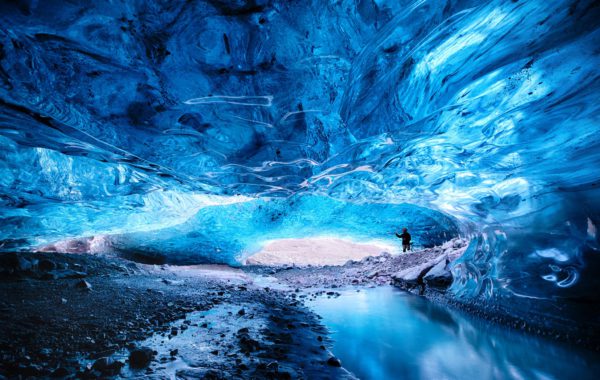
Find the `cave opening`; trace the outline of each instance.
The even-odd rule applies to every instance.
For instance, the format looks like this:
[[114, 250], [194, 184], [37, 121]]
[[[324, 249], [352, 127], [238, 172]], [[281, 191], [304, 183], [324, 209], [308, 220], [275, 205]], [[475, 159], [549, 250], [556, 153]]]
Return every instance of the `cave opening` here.
[[[600, 162], [600, 8], [595, 0], [518, 1], [502, 0], [392, 0], [286, 1], [282, 0], [106, 1], [0, 1], [0, 323], [0, 378], [47, 377], [157, 376], [187, 378], [349, 378], [351, 373], [380, 379], [404, 368], [409, 378], [460, 377], [476, 367], [484, 378], [562, 378], [568, 373], [583, 380], [598, 371], [600, 344], [600, 235], [600, 184], [597, 167]], [[398, 345], [408, 359], [377, 363], [390, 352], [380, 351], [399, 330], [407, 336], [430, 328], [440, 333], [440, 339], [424, 333], [424, 349], [412, 358], [410, 345]], [[543, 359], [506, 341], [516, 329], [532, 339], [515, 336], [520, 346], [542, 347], [540, 352], [573, 354], [581, 370], [559, 365], [544, 373]], [[359, 368], [353, 339], [370, 348], [370, 368]], [[386, 323], [374, 345], [363, 337], [377, 318]], [[327, 327], [343, 326], [347, 335], [335, 336], [344, 345], [335, 346]], [[461, 349], [473, 356], [469, 369], [455, 364]], [[475, 343], [488, 340], [504, 342], [497, 356], [490, 345]], [[391, 323], [395, 314], [408, 316], [401, 330]], [[194, 350], [191, 335], [211, 349]], [[397, 236], [405, 227], [412, 236], [407, 244]], [[329, 318], [321, 324], [314, 309]], [[361, 319], [348, 318], [353, 306]]]

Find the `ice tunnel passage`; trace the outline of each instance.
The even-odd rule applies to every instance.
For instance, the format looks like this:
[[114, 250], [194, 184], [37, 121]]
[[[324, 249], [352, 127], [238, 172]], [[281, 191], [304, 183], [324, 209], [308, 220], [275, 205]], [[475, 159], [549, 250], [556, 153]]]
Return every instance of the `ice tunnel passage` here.
[[164, 254], [174, 263], [195, 257], [232, 263], [240, 252], [263, 239], [308, 236], [324, 230], [373, 240], [391, 232], [391, 228], [410, 222], [423, 244], [435, 244], [448, 233], [472, 236], [472, 246], [454, 270], [454, 295], [518, 313], [535, 312], [565, 322], [575, 320], [590, 331], [598, 333], [600, 266], [598, 252], [600, 131], [600, 8], [597, 1], [290, 1], [236, 1], [206, 0], [191, 2], [132, 1], [108, 4], [103, 2], [19, 1], [2, 3], [0, 37], [0, 244], [3, 251], [17, 251], [72, 238], [107, 234], [120, 251]]

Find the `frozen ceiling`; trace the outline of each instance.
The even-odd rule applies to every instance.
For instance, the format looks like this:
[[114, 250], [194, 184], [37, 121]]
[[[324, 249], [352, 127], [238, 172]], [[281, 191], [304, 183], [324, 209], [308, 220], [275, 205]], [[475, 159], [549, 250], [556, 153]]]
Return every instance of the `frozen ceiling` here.
[[377, 0], [251, 1], [201, 0], [197, 1], [3, 1], [0, 10], [0, 239], [3, 250], [29, 249], [67, 238], [104, 235], [122, 250], [156, 253], [186, 260], [232, 262], [265, 239], [308, 236], [320, 233], [392, 240], [395, 228], [411, 225], [420, 244], [434, 244], [459, 233], [474, 237], [474, 245], [456, 271], [459, 294], [493, 294], [500, 289], [508, 294], [533, 297], [585, 297], [596, 284], [599, 210], [600, 116], [600, 8], [596, 1], [419, 1]]

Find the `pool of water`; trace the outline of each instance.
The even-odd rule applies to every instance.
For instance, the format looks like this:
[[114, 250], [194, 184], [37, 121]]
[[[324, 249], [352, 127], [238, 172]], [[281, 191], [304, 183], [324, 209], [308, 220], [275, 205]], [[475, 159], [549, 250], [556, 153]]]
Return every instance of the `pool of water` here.
[[307, 304], [323, 318], [322, 322], [331, 330], [334, 343], [332, 351], [341, 360], [344, 367], [362, 379], [467, 379], [471, 380], [490, 379], [600, 379], [600, 354], [503, 328], [431, 302], [423, 298], [389, 287], [343, 291], [339, 298], [318, 298]]

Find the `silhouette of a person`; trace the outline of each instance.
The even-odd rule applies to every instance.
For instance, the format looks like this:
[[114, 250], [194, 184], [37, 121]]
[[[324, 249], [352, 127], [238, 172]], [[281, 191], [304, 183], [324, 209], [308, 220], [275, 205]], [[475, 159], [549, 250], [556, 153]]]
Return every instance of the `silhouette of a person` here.
[[395, 233], [395, 234], [398, 238], [402, 239], [403, 252], [405, 252], [410, 249], [411, 241], [411, 236], [408, 232], [406, 227], [402, 229], [403, 233], [401, 234]]

